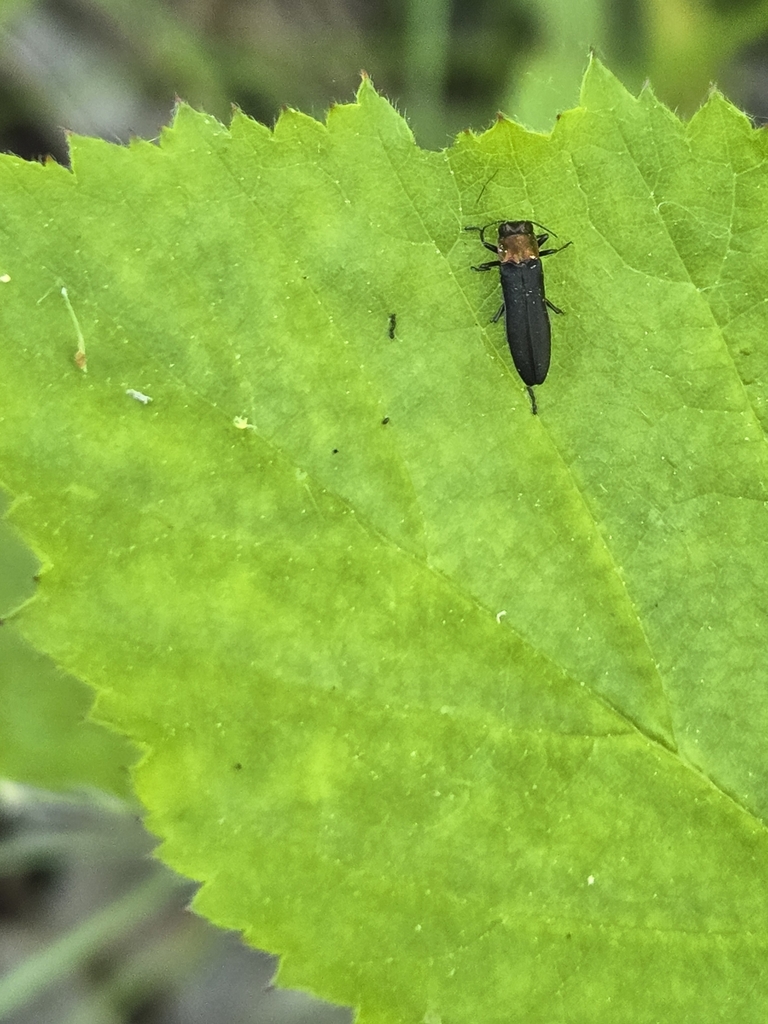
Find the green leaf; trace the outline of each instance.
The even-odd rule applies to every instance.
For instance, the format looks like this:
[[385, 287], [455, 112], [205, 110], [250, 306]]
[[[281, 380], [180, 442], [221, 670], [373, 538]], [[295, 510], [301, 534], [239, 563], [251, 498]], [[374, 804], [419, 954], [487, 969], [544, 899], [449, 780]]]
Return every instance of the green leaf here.
[[[4, 158], [0, 376], [0, 474], [16, 499], [11, 520], [47, 566], [36, 596], [16, 617], [29, 639], [98, 691], [97, 714], [147, 751], [134, 777], [167, 862], [204, 883], [195, 908], [283, 957], [280, 981], [360, 1008], [363, 1022], [763, 1020], [768, 1004], [765, 957], [768, 778], [764, 593], [768, 554], [765, 430], [766, 139], [716, 93], [687, 126], [645, 93], [633, 100], [598, 63], [590, 65], [579, 109], [564, 115], [549, 139], [502, 121], [480, 139], [466, 133], [447, 153], [419, 152], [402, 120], [365, 80], [354, 105], [333, 108], [326, 126], [288, 110], [272, 132], [237, 114], [230, 129], [183, 106], [159, 147], [72, 139], [74, 173]], [[487, 322], [500, 300], [497, 276], [470, 273], [484, 252], [463, 227], [504, 217], [533, 217], [575, 244], [546, 262], [548, 295], [567, 312], [554, 323], [554, 361], [534, 418], [498, 325]]]
[[[31, 649], [18, 634], [12, 622], [0, 619], [0, 778], [22, 779], [26, 783], [53, 790], [85, 786], [98, 787], [120, 796], [128, 796], [130, 791], [127, 767], [136, 756], [127, 742], [93, 722], [85, 721], [93, 695], [82, 682], [60, 672], [50, 660]], [[7, 522], [0, 521], [0, 616], [31, 596], [37, 563], [12, 532]], [[6, 510], [0, 493], [0, 508]]]

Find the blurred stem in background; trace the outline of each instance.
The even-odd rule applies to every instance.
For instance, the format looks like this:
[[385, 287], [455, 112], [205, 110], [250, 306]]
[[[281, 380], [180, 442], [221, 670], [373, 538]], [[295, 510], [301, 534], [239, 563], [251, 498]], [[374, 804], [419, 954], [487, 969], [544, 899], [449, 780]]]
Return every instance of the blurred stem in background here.
[[70, 974], [97, 951], [139, 925], [171, 899], [180, 883], [168, 873], [156, 871], [152, 876], [44, 948], [29, 956], [5, 974], [0, 982], [0, 1018], [4, 1019], [18, 1009], [34, 1002], [45, 989]]
[[450, 0], [409, 0], [405, 23], [405, 71], [404, 90], [410, 115], [411, 125], [417, 137], [423, 134], [435, 139], [440, 133], [441, 126], [445, 129], [445, 96], [449, 65], [451, 6]]
[[576, 4], [570, 0], [519, 0], [539, 25], [539, 41], [522, 69], [510, 69], [507, 79], [507, 89], [502, 109], [530, 128], [541, 131], [550, 131], [558, 113], [577, 105], [580, 84], [591, 48], [601, 55], [607, 51], [606, 0], [580, 0]]

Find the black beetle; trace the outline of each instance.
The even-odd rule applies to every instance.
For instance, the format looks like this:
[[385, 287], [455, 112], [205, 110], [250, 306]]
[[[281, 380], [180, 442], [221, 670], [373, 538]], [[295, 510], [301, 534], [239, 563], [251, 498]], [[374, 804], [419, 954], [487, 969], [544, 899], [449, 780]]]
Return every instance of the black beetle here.
[[558, 248], [544, 249], [539, 248], [550, 238], [548, 233], [537, 235], [533, 232], [535, 222], [522, 220], [498, 222], [498, 240], [495, 246], [485, 240], [485, 231], [490, 225], [482, 227], [466, 227], [466, 231], [478, 231], [484, 247], [497, 254], [499, 258], [471, 268], [476, 271], [486, 271], [499, 266], [503, 300], [502, 305], [491, 321], [496, 322], [504, 312], [507, 338], [514, 364], [528, 391], [533, 415], [538, 412], [533, 386], [543, 383], [549, 370], [551, 350], [551, 330], [547, 308], [558, 314], [564, 312], [546, 299], [541, 258], [567, 248], [572, 242]]

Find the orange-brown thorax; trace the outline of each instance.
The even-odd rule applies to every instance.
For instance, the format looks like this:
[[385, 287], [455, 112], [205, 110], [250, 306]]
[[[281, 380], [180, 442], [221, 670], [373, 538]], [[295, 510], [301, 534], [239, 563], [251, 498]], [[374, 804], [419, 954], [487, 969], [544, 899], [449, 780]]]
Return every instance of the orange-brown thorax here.
[[520, 263], [539, 257], [539, 249], [532, 223], [528, 221], [520, 221], [518, 222], [504, 222], [499, 225], [498, 234], [497, 250], [500, 262]]

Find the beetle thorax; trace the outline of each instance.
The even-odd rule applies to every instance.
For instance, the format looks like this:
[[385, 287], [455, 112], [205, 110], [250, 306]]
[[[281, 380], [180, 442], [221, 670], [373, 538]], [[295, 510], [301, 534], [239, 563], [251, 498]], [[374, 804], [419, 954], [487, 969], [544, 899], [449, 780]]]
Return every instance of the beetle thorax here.
[[532, 231], [528, 233], [519, 232], [503, 234], [500, 228], [497, 250], [501, 262], [521, 263], [539, 257], [539, 249], [536, 238]]

